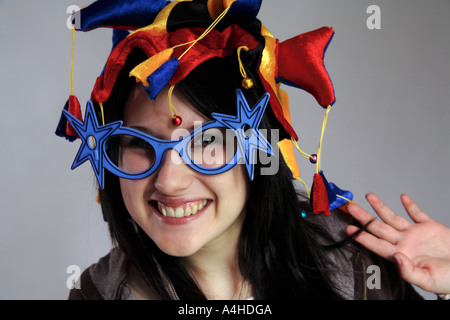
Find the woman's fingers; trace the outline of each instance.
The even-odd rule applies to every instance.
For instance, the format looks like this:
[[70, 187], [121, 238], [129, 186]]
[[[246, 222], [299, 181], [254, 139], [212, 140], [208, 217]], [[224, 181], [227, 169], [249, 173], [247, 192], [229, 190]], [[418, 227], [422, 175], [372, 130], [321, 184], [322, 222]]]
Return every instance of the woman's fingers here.
[[431, 219], [428, 215], [419, 208], [412, 199], [412, 198], [407, 195], [403, 194], [402, 196], [401, 194], [401, 201], [405, 209], [412, 220], [417, 223], [427, 221]]
[[[363, 231], [355, 238], [355, 242], [356, 241], [371, 251], [384, 258], [393, 261], [393, 255], [396, 251], [394, 245], [389, 242], [379, 238], [367, 232]], [[350, 225], [346, 229], [347, 234], [352, 235], [360, 229], [358, 227]]]
[[368, 225], [366, 228], [371, 234], [392, 244], [396, 244], [400, 238], [400, 234], [397, 230], [390, 226], [378, 220], [374, 217], [368, 213], [361, 207], [355, 204], [349, 204], [347, 208], [349, 213], [364, 226]]
[[[424, 289], [433, 292], [450, 292], [450, 275], [449, 271], [450, 261], [449, 255], [450, 229], [430, 217], [419, 208], [409, 196], [401, 195], [401, 201], [409, 216], [415, 222], [410, 222], [394, 213], [374, 194], [369, 194], [365, 197], [382, 221], [376, 219], [368, 225], [373, 217], [363, 209], [355, 204], [349, 204], [347, 208], [349, 213], [363, 225], [367, 225], [367, 232], [362, 230], [356, 237], [356, 241], [379, 256], [396, 262], [400, 273], [403, 279]], [[350, 236], [360, 229], [356, 226], [348, 226], [346, 231]]]
[[408, 228], [411, 224], [411, 223], [391, 210], [387, 205], [385, 205], [379, 197], [373, 193], [366, 194], [366, 199], [375, 211], [380, 218], [387, 224], [397, 230], [402, 231]]

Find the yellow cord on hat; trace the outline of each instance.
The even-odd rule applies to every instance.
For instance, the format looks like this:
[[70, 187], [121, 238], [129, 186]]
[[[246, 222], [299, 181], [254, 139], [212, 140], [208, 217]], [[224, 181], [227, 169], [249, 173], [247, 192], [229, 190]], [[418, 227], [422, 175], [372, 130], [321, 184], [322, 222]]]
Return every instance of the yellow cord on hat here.
[[[73, 95], [74, 95], [74, 83], [73, 79], [74, 67], [74, 55], [75, 35], [75, 27], [73, 24], [72, 31], [72, 44], [71, 61], [70, 80], [70, 94]], [[99, 103], [100, 108], [102, 116], [102, 125], [105, 125], [105, 122], [103, 104], [101, 103]]]
[[[331, 109], [331, 105], [329, 105], [326, 110], [326, 112], [323, 120], [321, 132], [317, 154], [316, 171], [316, 173], [320, 173], [320, 161], [322, 149], [322, 144], [328, 117], [328, 114]], [[312, 155], [310, 155], [302, 150], [301, 149], [295, 139], [291, 137], [293, 144], [304, 158], [308, 159], [312, 159]], [[304, 180], [299, 177], [294, 179], [301, 182], [304, 186], [307, 193], [308, 198], [310, 198], [311, 189], [308, 187]], [[336, 193], [336, 197], [343, 199], [347, 201], [347, 203], [355, 203], [354, 201], [347, 198], [341, 195], [337, 194]]]
[[319, 142], [319, 145], [317, 153], [316, 172], [317, 173], [321, 172], [320, 171], [320, 165], [322, 146], [322, 142], [327, 121], [329, 111], [331, 110], [331, 105], [329, 105], [326, 110], [322, 125], [321, 134]]
[[[311, 158], [311, 155], [308, 154], [301, 149], [295, 139], [291, 137], [291, 139], [293, 144], [304, 158], [309, 159]], [[304, 180], [300, 178], [300, 176], [296, 178], [295, 179], [303, 184], [307, 193], [309, 199], [310, 195], [310, 189], [307, 185]]]
[[217, 24], [221, 21], [229, 10], [231, 6], [231, 5], [227, 7], [216, 19], [190, 46], [178, 57], [178, 60], [180, 60], [196, 43], [204, 38], [210, 31], [214, 29]]
[[247, 76], [241, 60], [240, 57], [240, 53], [243, 48], [246, 52], [247, 51], [250, 49], [246, 46], [240, 46], [237, 50], [238, 58], [239, 62], [239, 66], [240, 72], [243, 78], [245, 78]]
[[291, 137], [292, 143], [293, 141], [294, 146], [296, 146], [296, 147], [300, 153], [304, 158], [308, 159], [312, 158], [310, 157], [312, 156], [302, 150], [300, 148], [297, 142], [294, 138]]
[[241, 59], [241, 55], [240, 54], [242, 49], [245, 49], [243, 50], [247, 51], [250, 49], [246, 46], [240, 46], [237, 50], [238, 59], [239, 63], [239, 67], [241, 75], [243, 78], [241, 85], [246, 89], [249, 89], [253, 87], [253, 80], [247, 76], [246, 72]]
[[[223, 12], [222, 12], [206, 30], [196, 39], [192, 41], [186, 43], [180, 44], [172, 48], [174, 48], [178, 47], [189, 44], [191, 45], [178, 57], [178, 60], [180, 60], [196, 43], [204, 38], [210, 32], [214, 29], [217, 25], [225, 16], [229, 10], [231, 6], [230, 4]], [[175, 118], [177, 115], [177, 111], [172, 102], [171, 98], [175, 85], [171, 85], [168, 91], [168, 97], [169, 107], [172, 118]]]
[[101, 109], [102, 121], [102, 125], [105, 125], [105, 121], [104, 112], [103, 104], [100, 102], [99, 101], [100, 111]]
[[168, 97], [169, 107], [172, 118], [176, 117], [177, 113], [177, 111], [173, 104], [172, 103], [172, 98], [171, 100], [173, 90], [174, 90], [175, 85], [171, 85], [168, 91]]
[[72, 29], [72, 46], [71, 61], [70, 80], [70, 94], [73, 95], [74, 95], [73, 75], [74, 67], [74, 53], [75, 35], [75, 26], [73, 26]]
[[[316, 173], [320, 173], [320, 163], [322, 148], [322, 144], [328, 117], [328, 114], [331, 109], [331, 105], [329, 105], [326, 110], [322, 125], [321, 132], [318, 149], [317, 154], [316, 169]], [[291, 137], [292, 142], [299, 152], [300, 152], [301, 156], [307, 159], [312, 159], [312, 155], [309, 154], [303, 151], [299, 146], [297, 142], [294, 138]], [[299, 177], [295, 179], [301, 182], [304, 186], [308, 195], [309, 198], [310, 196], [310, 189], [307, 185], [304, 180]], [[344, 197], [340, 196], [339, 197], [346, 199]]]

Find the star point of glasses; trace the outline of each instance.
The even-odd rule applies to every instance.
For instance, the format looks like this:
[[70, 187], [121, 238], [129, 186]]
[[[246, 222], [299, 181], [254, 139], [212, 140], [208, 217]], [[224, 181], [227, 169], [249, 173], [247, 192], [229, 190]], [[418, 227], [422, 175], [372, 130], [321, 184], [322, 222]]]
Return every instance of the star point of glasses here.
[[91, 101], [88, 101], [84, 118], [84, 122], [82, 122], [68, 112], [63, 110], [65, 116], [70, 124], [76, 131], [82, 142], [71, 168], [74, 169], [86, 161], [89, 160], [99, 183], [102, 188], [103, 184], [103, 154], [102, 150], [105, 140], [116, 130], [120, 127], [121, 122], [115, 122], [101, 126], [98, 124], [93, 105]]
[[251, 180], [253, 180], [254, 174], [254, 165], [256, 162], [257, 151], [259, 150], [273, 156], [272, 147], [265, 137], [259, 129], [259, 126], [270, 98], [269, 92], [263, 95], [253, 108], [250, 108], [241, 90], [239, 88], [236, 92], [237, 112], [236, 116], [215, 113], [211, 114], [213, 118], [227, 127], [234, 130], [237, 136], [239, 151], [245, 160], [246, 166]]

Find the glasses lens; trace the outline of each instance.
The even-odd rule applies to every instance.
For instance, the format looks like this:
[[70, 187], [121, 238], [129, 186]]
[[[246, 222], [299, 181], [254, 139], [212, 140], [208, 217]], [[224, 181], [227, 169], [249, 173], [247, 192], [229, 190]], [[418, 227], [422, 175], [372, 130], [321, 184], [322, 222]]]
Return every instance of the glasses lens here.
[[215, 169], [213, 168], [218, 168], [228, 163], [233, 160], [237, 148], [236, 137], [233, 130], [222, 128], [209, 128], [197, 134], [191, 139], [189, 151], [191, 158], [195, 164], [201, 167]]
[[106, 154], [114, 165], [125, 172], [134, 174], [143, 172], [151, 168], [155, 161], [155, 151], [151, 144], [140, 138], [129, 135], [117, 135], [109, 137], [106, 143], [107, 149]]

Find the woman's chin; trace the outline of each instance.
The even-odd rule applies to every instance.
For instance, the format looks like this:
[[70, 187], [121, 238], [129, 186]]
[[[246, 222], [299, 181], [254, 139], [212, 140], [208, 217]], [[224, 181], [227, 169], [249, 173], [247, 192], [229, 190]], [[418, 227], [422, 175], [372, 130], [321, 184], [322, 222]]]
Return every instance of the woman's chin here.
[[191, 245], [191, 246], [182, 245], [178, 244], [169, 244], [165, 243], [160, 245], [157, 243], [159, 249], [168, 255], [181, 258], [186, 257], [192, 256], [193, 255], [200, 250], [196, 247]]

